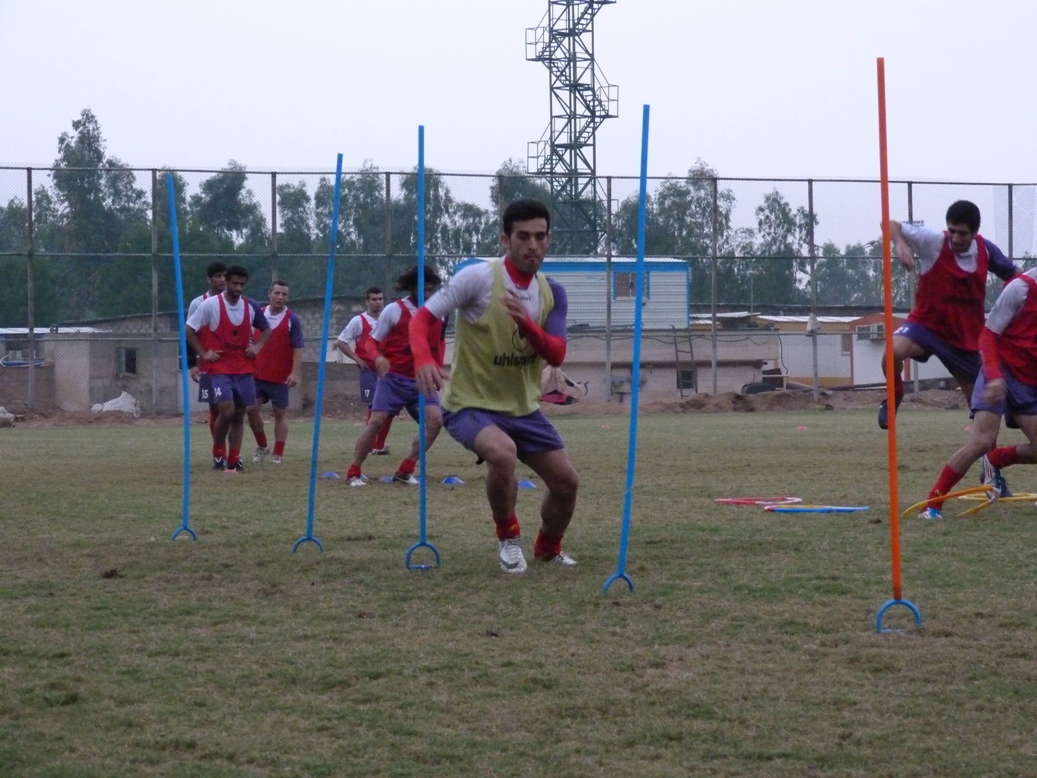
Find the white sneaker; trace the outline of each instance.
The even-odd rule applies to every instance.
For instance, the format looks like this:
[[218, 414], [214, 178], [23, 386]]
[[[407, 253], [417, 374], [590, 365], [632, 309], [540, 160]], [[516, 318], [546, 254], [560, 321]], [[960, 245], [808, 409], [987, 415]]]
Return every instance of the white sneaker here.
[[563, 551], [561, 551], [556, 555], [549, 559], [541, 560], [548, 564], [566, 566], [577, 566], [578, 562]]
[[524, 573], [527, 569], [527, 564], [522, 549], [520, 536], [500, 541], [499, 542], [499, 556], [501, 569], [506, 572], [511, 573]]
[[390, 450], [387, 446], [382, 448], [373, 448], [371, 452], [372, 455], [381, 456], [386, 456], [391, 454]]
[[406, 474], [396, 473], [392, 478], [393, 482], [409, 485], [420, 485], [420, 481], [412, 474]]
[[253, 460], [253, 463], [256, 464], [262, 463], [270, 453], [270, 449], [267, 447], [259, 447], [257, 446]]
[[351, 487], [358, 487], [367, 485], [367, 479], [364, 475], [360, 475], [349, 479], [347, 483]]
[[273, 464], [282, 464], [282, 456], [275, 454], [271, 456], [270, 463]]

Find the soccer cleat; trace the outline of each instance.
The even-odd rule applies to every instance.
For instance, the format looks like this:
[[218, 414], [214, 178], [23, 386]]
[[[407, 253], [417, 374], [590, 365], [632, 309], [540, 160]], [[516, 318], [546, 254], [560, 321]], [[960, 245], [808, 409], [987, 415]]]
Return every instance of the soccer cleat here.
[[506, 572], [511, 573], [524, 573], [527, 569], [527, 564], [522, 549], [520, 536], [499, 541], [499, 557], [501, 569]]
[[921, 511], [918, 515], [919, 518], [929, 520], [939, 520], [943, 518], [941, 510], [932, 506], [929, 506]]
[[400, 483], [408, 485], [420, 485], [420, 482], [413, 474], [397, 472], [392, 476], [392, 481], [396, 483]]
[[264, 462], [266, 458], [270, 453], [270, 449], [267, 447], [261, 447], [257, 446], [253, 460], [253, 464], [258, 464]]
[[234, 472], [239, 473], [244, 472], [244, 468], [243, 463], [239, 460], [232, 463], [228, 463], [226, 469], [229, 472]]
[[541, 561], [548, 564], [564, 566], [568, 567], [573, 566], [577, 566], [578, 562], [563, 551], [560, 551], [559, 553], [549, 558], [536, 557]]
[[1000, 469], [991, 464], [988, 457], [985, 453], [981, 458], [982, 472], [982, 476], [981, 481], [982, 485], [990, 485], [997, 493], [997, 499], [1009, 497], [1013, 497], [1005, 479], [1001, 473]]
[[219, 471], [225, 471], [227, 468], [227, 464], [225, 459], [221, 457], [214, 457], [213, 462], [212, 469]]
[[391, 451], [387, 446], [382, 448], [372, 448], [371, 455], [384, 456], [390, 455]]
[[364, 475], [359, 475], [348, 479], [347, 484], [351, 487], [359, 487], [367, 485], [367, 479]]
[[273, 454], [270, 459], [270, 464], [282, 464], [283, 460], [281, 455]]
[[[878, 426], [884, 430], [888, 429], [888, 408], [887, 401], [883, 399], [878, 412]], [[902, 401], [902, 397], [897, 397], [895, 401], [895, 413], [897, 412]]]

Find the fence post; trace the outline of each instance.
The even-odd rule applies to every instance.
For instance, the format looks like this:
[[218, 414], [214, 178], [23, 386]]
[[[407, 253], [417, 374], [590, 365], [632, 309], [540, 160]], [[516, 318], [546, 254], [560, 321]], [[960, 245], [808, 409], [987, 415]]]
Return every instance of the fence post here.
[[1013, 235], [1014, 207], [1013, 203], [1014, 197], [1014, 184], [1007, 184], [1008, 190], [1008, 258], [1014, 262], [1014, 246]]
[[393, 287], [392, 272], [393, 239], [392, 232], [392, 206], [391, 173], [386, 171], [385, 176], [385, 250], [386, 258], [384, 287], [387, 295]]
[[818, 338], [820, 333], [820, 327], [817, 317], [817, 288], [816, 265], [816, 251], [814, 229], [814, 214], [813, 183], [812, 179], [808, 179], [808, 231], [811, 289], [810, 315], [807, 329], [812, 341], [813, 398], [816, 402], [819, 398]]
[[27, 262], [26, 270], [27, 274], [27, 320], [29, 351], [29, 356], [27, 369], [28, 389], [27, 406], [31, 411], [35, 406], [35, 309], [34, 234], [32, 168], [25, 169], [27, 174]]
[[158, 177], [157, 170], [153, 168], [151, 174], [151, 262], [152, 298], [151, 302], [152, 314], [152, 357], [151, 362], [152, 384], [152, 414], [157, 416], [159, 399], [159, 357], [158, 310], [159, 285], [158, 264], [158, 225], [157, 216], [158, 212], [157, 195]]
[[711, 229], [711, 355], [712, 395], [716, 397], [718, 389], [717, 316], [717, 265], [718, 243], [718, 179], [714, 175], [712, 179], [711, 206], [712, 216]]
[[607, 402], [611, 402], [612, 396], [612, 282], [613, 275], [612, 266], [612, 216], [612, 176], [607, 176], [606, 181], [606, 269], [605, 288], [606, 298], [605, 302], [606, 310], [605, 332], [606, 336], [605, 349], [605, 398]]
[[[915, 281], [915, 276], [913, 271], [907, 271], [907, 304], [909, 311], [913, 304], [915, 293], [914, 285]], [[907, 187], [908, 222], [914, 224], [913, 205], [913, 183], [909, 181]], [[917, 366], [911, 368], [912, 374], [913, 391], [916, 395], [920, 390], [920, 381]], [[910, 360], [904, 363], [910, 365]]]
[[280, 278], [277, 266], [278, 255], [277, 242], [278, 227], [277, 222], [277, 172], [271, 171], [271, 229], [270, 248], [271, 270], [271, 284]]

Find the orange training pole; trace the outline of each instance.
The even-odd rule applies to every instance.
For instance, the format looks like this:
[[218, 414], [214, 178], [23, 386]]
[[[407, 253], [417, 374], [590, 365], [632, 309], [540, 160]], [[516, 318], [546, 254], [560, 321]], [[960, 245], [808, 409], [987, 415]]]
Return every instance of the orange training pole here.
[[887, 633], [895, 630], [883, 628], [883, 617], [887, 610], [894, 606], [904, 606], [910, 610], [917, 626], [922, 623], [922, 617], [917, 607], [909, 601], [902, 599], [899, 534], [895, 395], [893, 365], [892, 263], [891, 256], [889, 219], [889, 190], [886, 131], [884, 58], [877, 58], [877, 67], [880, 161], [880, 181], [882, 222], [885, 338], [885, 357], [887, 400], [887, 407], [894, 410], [888, 416], [888, 434], [887, 438], [890, 509], [890, 523], [893, 593], [893, 598], [882, 605], [876, 616], [876, 632]]
[[[887, 407], [895, 410], [893, 339], [892, 286], [892, 263], [889, 224], [889, 190], [886, 122], [884, 58], [877, 58], [877, 67], [880, 171], [881, 215], [883, 250], [884, 314], [885, 318], [885, 355]], [[887, 440], [888, 454], [888, 474], [890, 505], [890, 529], [893, 595], [894, 600], [902, 600], [902, 588], [900, 562], [896, 428], [896, 414], [893, 410], [889, 415]]]

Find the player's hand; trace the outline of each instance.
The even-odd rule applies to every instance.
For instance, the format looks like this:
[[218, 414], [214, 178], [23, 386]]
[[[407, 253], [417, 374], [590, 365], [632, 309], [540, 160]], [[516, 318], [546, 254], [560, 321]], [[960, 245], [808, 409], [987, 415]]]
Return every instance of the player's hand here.
[[436, 364], [430, 364], [415, 368], [415, 379], [418, 387], [422, 394], [426, 396], [432, 396], [442, 388], [447, 378], [446, 372]]
[[255, 359], [259, 352], [260, 352], [261, 348], [258, 344], [252, 344], [246, 348], [244, 353], [247, 357], [251, 359]]
[[390, 366], [391, 366], [389, 360], [380, 354], [374, 361], [374, 368], [380, 377], [388, 373]]
[[520, 298], [512, 290], [506, 290], [505, 295], [501, 300], [504, 305], [513, 319], [518, 324], [524, 324], [528, 314]]
[[200, 370], [197, 366], [193, 366], [189, 368], [188, 373], [192, 381], [196, 383], [200, 383]]
[[208, 350], [203, 353], [200, 358], [207, 362], [213, 362], [218, 361], [222, 352], [218, 350]]
[[909, 271], [913, 271], [915, 267], [913, 252], [906, 242], [906, 241], [901, 240], [896, 242], [896, 246], [899, 260], [902, 265]]
[[286, 385], [291, 388], [298, 385], [298, 379], [295, 373], [293, 371], [288, 377], [285, 382]]

